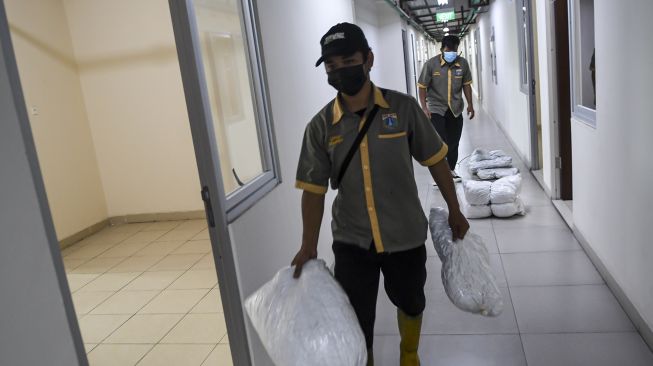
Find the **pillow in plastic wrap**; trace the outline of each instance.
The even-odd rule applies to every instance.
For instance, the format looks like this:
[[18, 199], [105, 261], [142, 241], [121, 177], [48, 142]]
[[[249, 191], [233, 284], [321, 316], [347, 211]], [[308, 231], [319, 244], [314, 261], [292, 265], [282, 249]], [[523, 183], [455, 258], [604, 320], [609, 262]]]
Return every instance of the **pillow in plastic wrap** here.
[[492, 184], [491, 182], [470, 180], [463, 181], [464, 192], [467, 202], [472, 205], [488, 205], [490, 202], [490, 197]]
[[477, 148], [472, 153], [470, 157], [470, 162], [477, 162], [485, 160], [491, 160], [503, 156], [507, 156], [507, 154], [501, 150], [496, 150], [488, 151], [483, 149]]
[[464, 189], [459, 183], [456, 187], [457, 196], [461, 211], [466, 218], [471, 219], [477, 219], [490, 217], [493, 214], [489, 205], [470, 205], [467, 201], [465, 196]]
[[497, 217], [504, 218], [511, 217], [517, 215], [522, 215], [522, 216], [526, 214], [525, 207], [521, 198], [517, 197], [517, 198], [514, 202], [499, 204], [494, 204], [490, 205], [492, 213]]
[[520, 193], [522, 179], [520, 174], [502, 178], [492, 183], [491, 185], [490, 202], [493, 204], [497, 204], [510, 203], [515, 201]]
[[330, 273], [324, 261], [320, 260], [311, 260], [305, 264], [299, 279], [293, 279], [294, 267], [288, 267], [279, 271], [272, 280], [265, 284], [245, 301], [245, 307], [254, 327], [270, 357], [276, 366], [365, 366], [367, 361], [366, 342], [354, 311], [345, 293]]
[[478, 170], [476, 174], [480, 179], [485, 180], [489, 180], [498, 179], [518, 174], [519, 172], [518, 168], [497, 168], [495, 169], [482, 169]]
[[483, 169], [506, 168], [512, 167], [512, 157], [508, 156], [499, 156], [495, 158], [490, 160], [485, 160], [474, 162], [469, 162], [469, 168], [472, 174], [476, 174], [479, 170]]
[[451, 230], [448, 221], [448, 212], [442, 208], [435, 208], [431, 210], [429, 223], [432, 237], [436, 251], [442, 262], [441, 276], [446, 293], [454, 305], [462, 310], [487, 316], [499, 316], [503, 309], [503, 298], [489, 264], [489, 253], [481, 237], [470, 231], [466, 234], [464, 239], [453, 242]]

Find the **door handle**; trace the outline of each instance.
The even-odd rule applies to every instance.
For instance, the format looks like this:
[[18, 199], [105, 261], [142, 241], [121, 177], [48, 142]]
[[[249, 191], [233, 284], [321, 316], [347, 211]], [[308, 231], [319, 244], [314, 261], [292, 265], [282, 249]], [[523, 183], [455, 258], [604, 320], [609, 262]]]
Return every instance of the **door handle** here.
[[203, 186], [201, 193], [201, 197], [204, 203], [206, 216], [207, 217], [208, 225], [212, 228], [216, 227], [215, 226], [215, 222], [213, 210], [211, 203], [210, 194], [207, 186]]

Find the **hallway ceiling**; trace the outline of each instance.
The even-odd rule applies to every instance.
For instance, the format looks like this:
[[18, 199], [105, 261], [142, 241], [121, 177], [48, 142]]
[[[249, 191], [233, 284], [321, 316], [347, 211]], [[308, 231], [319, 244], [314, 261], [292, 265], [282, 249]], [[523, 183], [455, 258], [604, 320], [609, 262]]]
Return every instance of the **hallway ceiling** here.
[[[475, 7], [470, 7], [471, 0], [448, 0], [447, 5], [438, 5], [438, 0], [396, 0], [401, 9], [424, 28], [426, 32], [439, 42], [446, 33], [453, 35], [463, 36], [468, 32], [470, 24], [475, 24], [478, 14], [486, 12], [487, 6]], [[436, 14], [445, 12], [446, 11], [455, 11], [455, 19], [444, 22], [436, 22]], [[449, 28], [448, 32], [444, 31], [445, 28]]]

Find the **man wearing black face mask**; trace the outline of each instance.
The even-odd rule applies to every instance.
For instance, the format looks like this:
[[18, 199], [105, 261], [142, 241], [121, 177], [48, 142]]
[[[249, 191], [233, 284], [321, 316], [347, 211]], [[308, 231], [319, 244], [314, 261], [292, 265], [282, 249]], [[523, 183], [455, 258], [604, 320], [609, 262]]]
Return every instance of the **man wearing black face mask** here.
[[311, 120], [306, 129], [297, 172], [296, 186], [304, 191], [302, 199], [303, 234], [301, 248], [291, 263], [296, 266], [295, 277], [299, 277], [303, 265], [309, 260], [317, 257], [317, 245], [328, 185], [338, 190], [333, 209], [332, 231], [334, 239], [335, 277], [349, 297], [365, 336], [368, 349], [368, 366], [373, 364], [372, 350], [376, 304], [380, 275], [383, 271], [385, 291], [398, 309], [398, 321], [401, 338], [400, 355], [401, 366], [417, 366], [422, 314], [425, 307], [426, 253], [427, 221], [418, 196], [413, 169], [413, 158], [429, 169], [435, 181], [439, 184], [450, 211], [449, 220], [455, 239], [463, 238], [470, 226], [459, 208], [450, 171], [445, 160], [447, 149], [413, 97], [398, 92], [380, 89], [371, 83], [369, 74], [374, 62], [374, 56], [361, 29], [353, 24], [340, 23], [329, 30], [321, 39], [322, 55], [315, 66], [325, 63], [329, 83], [340, 93]]
[[467, 102], [467, 110], [470, 120], [474, 118], [475, 112], [473, 106], [471, 86], [472, 82], [472, 75], [467, 61], [458, 55], [459, 38], [452, 35], [444, 36], [441, 42], [442, 46], [441, 54], [430, 59], [424, 64], [418, 83], [420, 101], [424, 112], [430, 119], [438, 133], [450, 148], [446, 157], [455, 181], [461, 180], [455, 170], [458, 158], [458, 149], [463, 127], [463, 111], [464, 105], [462, 97], [463, 91]]

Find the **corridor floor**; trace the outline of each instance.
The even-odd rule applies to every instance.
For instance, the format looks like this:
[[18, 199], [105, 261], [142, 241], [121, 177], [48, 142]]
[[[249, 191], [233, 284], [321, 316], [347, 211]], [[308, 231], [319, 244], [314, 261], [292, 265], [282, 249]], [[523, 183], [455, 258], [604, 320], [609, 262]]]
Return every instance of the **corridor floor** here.
[[[544, 192], [529, 172], [497, 125], [479, 109], [477, 116], [472, 122], [466, 119], [460, 150], [460, 160], [469, 155], [475, 147], [504, 150], [512, 156], [523, 177], [522, 197], [527, 207], [527, 216], [510, 219], [492, 219], [470, 220], [471, 230], [482, 236], [491, 254], [491, 263], [504, 296], [504, 313], [496, 318], [488, 318], [466, 313], [454, 307], [444, 292], [440, 276], [440, 264], [429, 236], [427, 244], [428, 251], [427, 307], [424, 316], [420, 353], [423, 366], [578, 366], [653, 365], [653, 355], [640, 336]], [[398, 366], [399, 339], [396, 321], [396, 311], [380, 286], [375, 343], [376, 366]], [[436, 206], [446, 207], [439, 191], [433, 185], [427, 169], [415, 166], [416, 178], [425, 212]], [[465, 169], [458, 168], [462, 176]]]
[[232, 366], [231, 358], [214, 263], [205, 220], [189, 220], [123, 225], [108, 228], [64, 250], [64, 262], [84, 342], [87, 350], [90, 366], [182, 366]]

